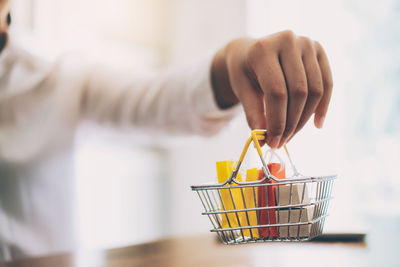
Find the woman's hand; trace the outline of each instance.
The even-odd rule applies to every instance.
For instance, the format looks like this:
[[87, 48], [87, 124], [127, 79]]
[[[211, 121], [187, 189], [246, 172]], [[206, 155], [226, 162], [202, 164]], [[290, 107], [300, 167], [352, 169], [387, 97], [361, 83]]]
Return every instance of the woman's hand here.
[[211, 73], [214, 92], [218, 105], [222, 108], [227, 108], [239, 102], [243, 105], [247, 120], [251, 129], [267, 129], [267, 144], [273, 148], [280, 147], [291, 139], [305, 124], [315, 112], [314, 125], [321, 129], [326, 115], [332, 91], [332, 76], [327, 57], [321, 45], [317, 42], [313, 41], [306, 37], [298, 37], [291, 31], [283, 31], [261, 39], [244, 38], [231, 41], [214, 56]]

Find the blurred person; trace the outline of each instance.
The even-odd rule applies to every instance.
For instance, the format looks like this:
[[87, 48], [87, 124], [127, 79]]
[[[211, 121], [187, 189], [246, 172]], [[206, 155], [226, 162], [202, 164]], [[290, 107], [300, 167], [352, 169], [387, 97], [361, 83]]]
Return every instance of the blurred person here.
[[313, 114], [316, 127], [321, 128], [327, 112], [332, 90], [332, 78], [327, 58], [321, 44], [308, 38], [296, 36], [292, 31], [280, 32], [261, 39], [242, 38], [231, 41], [211, 58], [206, 58], [202, 63], [176, 70], [162, 72], [147, 76], [138, 75], [127, 70], [123, 73], [111, 71], [105, 67], [83, 63], [81, 59], [72, 57], [62, 57], [55, 62], [47, 62], [22, 49], [9, 38], [8, 31], [11, 20], [9, 13], [9, 0], [0, 0], [0, 254], [0, 260], [65, 251], [74, 249], [73, 202], [73, 175], [72, 171], [74, 134], [81, 119], [88, 119], [118, 127], [129, 127], [160, 130], [170, 134], [213, 135], [223, 128], [235, 114], [238, 106], [242, 104], [250, 129], [268, 129], [266, 143], [273, 148], [280, 147], [291, 139], [305, 124]]

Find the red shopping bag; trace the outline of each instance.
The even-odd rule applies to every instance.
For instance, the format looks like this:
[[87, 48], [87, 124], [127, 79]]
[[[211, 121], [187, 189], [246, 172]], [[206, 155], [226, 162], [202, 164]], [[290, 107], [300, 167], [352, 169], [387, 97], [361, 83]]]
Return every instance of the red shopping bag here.
[[[258, 186], [258, 207], [267, 207], [276, 206], [275, 195], [275, 186]], [[276, 224], [275, 209], [262, 210], [257, 210], [259, 221], [259, 225]], [[275, 177], [281, 179], [285, 178], [285, 168], [279, 163], [270, 163], [267, 165], [271, 174]], [[279, 237], [278, 231], [276, 227], [260, 227], [260, 233], [262, 237]], [[259, 181], [265, 177], [263, 171], [259, 169]], [[272, 180], [270, 181], [266, 181], [263, 183], [276, 183]]]

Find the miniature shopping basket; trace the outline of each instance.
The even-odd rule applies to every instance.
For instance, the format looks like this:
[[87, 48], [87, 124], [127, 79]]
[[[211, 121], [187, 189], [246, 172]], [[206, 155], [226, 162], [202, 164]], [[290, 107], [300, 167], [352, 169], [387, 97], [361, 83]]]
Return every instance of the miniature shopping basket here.
[[[272, 175], [266, 163], [258, 140], [266, 140], [266, 130], [253, 130], [234, 169], [227, 180], [223, 183], [192, 186], [192, 190], [197, 192], [204, 208], [202, 215], [207, 215], [213, 226], [210, 232], [216, 232], [220, 240], [226, 244], [235, 244], [272, 241], [309, 241], [322, 233], [331, 196], [332, 187], [337, 175], [315, 177], [311, 176], [304, 176], [298, 173], [285, 146], [285, 150], [294, 173], [290, 178], [279, 179]], [[248, 149], [252, 141], [262, 162], [262, 179], [250, 182], [241, 182], [238, 178], [238, 173]]]

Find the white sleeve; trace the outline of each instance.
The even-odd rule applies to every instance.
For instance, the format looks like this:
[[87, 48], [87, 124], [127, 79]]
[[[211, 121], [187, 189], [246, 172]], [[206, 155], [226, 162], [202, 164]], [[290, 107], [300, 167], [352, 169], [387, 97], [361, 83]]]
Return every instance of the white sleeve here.
[[199, 64], [184, 68], [172, 70], [151, 75], [140, 75], [132, 73], [124, 73], [116, 72], [100, 67], [96, 67], [89, 73], [89, 79], [83, 95], [83, 110], [86, 117], [99, 121], [123, 126], [131, 126], [177, 134], [192, 134], [211, 135], [216, 133], [228, 123], [235, 114], [238, 108], [237, 106], [222, 111], [217, 105], [212, 91], [210, 77], [210, 68], [211, 60], [207, 59]]

